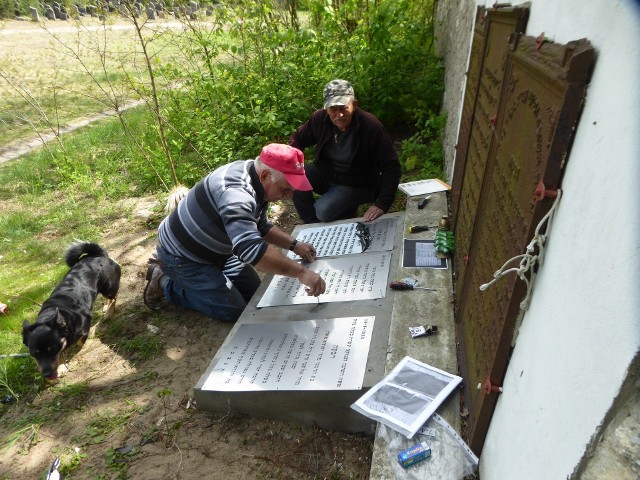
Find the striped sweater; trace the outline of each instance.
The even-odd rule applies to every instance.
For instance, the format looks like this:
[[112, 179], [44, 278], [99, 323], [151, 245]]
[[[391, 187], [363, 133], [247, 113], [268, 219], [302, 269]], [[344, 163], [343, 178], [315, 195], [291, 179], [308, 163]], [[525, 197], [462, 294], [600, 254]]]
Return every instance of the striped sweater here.
[[254, 265], [261, 259], [268, 247], [263, 237], [273, 226], [267, 218], [267, 203], [264, 199], [265, 193], [256, 172], [253, 160], [231, 162], [215, 170], [194, 186], [171, 214], [163, 220], [159, 227], [158, 238], [160, 245], [170, 254], [181, 256], [199, 263], [222, 265], [231, 255], [236, 255], [243, 263]]

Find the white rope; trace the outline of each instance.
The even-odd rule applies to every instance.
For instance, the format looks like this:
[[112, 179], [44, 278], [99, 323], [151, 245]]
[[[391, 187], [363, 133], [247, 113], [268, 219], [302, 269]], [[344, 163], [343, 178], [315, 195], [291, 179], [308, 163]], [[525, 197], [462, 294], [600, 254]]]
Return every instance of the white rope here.
[[[520, 303], [520, 309], [526, 311], [529, 307], [531, 292], [534, 281], [524, 274], [529, 272], [533, 277], [533, 269], [537, 264], [542, 265], [542, 259], [544, 255], [544, 245], [551, 229], [551, 222], [554, 212], [561, 197], [562, 192], [558, 188], [556, 197], [552, 206], [536, 227], [534, 235], [531, 241], [528, 245], [524, 254], [518, 255], [506, 261], [501, 268], [494, 273], [494, 279], [487, 283], [483, 284], [479, 287], [481, 291], [485, 291], [500, 278], [509, 273], [515, 273], [520, 279], [524, 281], [527, 287], [526, 295]], [[506, 269], [508, 265], [519, 259], [519, 266]], [[545, 234], [539, 233], [545, 223], [548, 224]]]

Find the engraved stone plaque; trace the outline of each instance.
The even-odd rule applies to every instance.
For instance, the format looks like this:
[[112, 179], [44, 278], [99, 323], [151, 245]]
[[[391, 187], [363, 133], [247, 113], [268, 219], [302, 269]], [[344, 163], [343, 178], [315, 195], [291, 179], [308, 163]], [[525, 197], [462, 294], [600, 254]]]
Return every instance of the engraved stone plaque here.
[[375, 253], [366, 253], [317, 260], [306, 267], [319, 274], [326, 281], [326, 292], [318, 297], [309, 296], [305, 291], [305, 287], [298, 279], [279, 275], [275, 275], [256, 307], [260, 307], [359, 300], [383, 298], [385, 295], [391, 256], [391, 252]]
[[[358, 222], [312, 227], [301, 229], [296, 238], [299, 242], [312, 243], [316, 249], [317, 258], [361, 253], [365, 251], [375, 252], [380, 251], [390, 251], [394, 244], [397, 217], [381, 218], [374, 222], [360, 224], [367, 226], [369, 239], [367, 246], [358, 227]], [[286, 255], [293, 259], [301, 259], [296, 253], [290, 252]]]
[[275, 322], [241, 325], [229, 343], [225, 345], [218, 356], [219, 360], [202, 387], [203, 390], [222, 391], [297, 390], [360, 390], [362, 386], [375, 317], [368, 316], [285, 322]]

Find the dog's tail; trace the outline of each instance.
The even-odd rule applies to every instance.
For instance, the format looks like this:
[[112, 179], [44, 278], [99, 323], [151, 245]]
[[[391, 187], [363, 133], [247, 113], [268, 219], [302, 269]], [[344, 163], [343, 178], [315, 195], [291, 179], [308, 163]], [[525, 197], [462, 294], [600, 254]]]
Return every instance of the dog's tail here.
[[97, 244], [83, 241], [79, 241], [69, 246], [64, 255], [65, 261], [70, 268], [77, 263], [83, 256], [108, 256], [107, 252]]
[[187, 196], [189, 189], [182, 185], [177, 185], [170, 191], [165, 207], [165, 212], [167, 215], [177, 208], [178, 204], [183, 198]]

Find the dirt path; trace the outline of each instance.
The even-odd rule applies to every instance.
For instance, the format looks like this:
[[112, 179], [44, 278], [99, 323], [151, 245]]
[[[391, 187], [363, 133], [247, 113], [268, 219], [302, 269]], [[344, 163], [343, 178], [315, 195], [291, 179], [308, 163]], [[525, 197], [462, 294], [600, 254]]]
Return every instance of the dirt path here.
[[[39, 45], [35, 49], [42, 48], [42, 40], [54, 35], [71, 33], [80, 31], [95, 32], [103, 29], [117, 31], [130, 31], [134, 29], [134, 25], [130, 23], [101, 24], [96, 18], [84, 17], [81, 22], [69, 21], [43, 21], [39, 23], [20, 21], [0, 21], [0, 39], [5, 39], [10, 43], [4, 42], [9, 49], [12, 38], [20, 36], [19, 42], [24, 42], [25, 33], [31, 40], [31, 44]], [[89, 116], [70, 121], [59, 127], [59, 131], [55, 132], [49, 130], [35, 133], [29, 137], [20, 139], [6, 144], [0, 143], [0, 164], [12, 160], [28, 153], [54, 140], [57, 135], [63, 135], [102, 119], [116, 115], [112, 108]], [[175, 30], [184, 28], [184, 24], [178, 21], [162, 20], [156, 20], [146, 23], [144, 28], [153, 29], [170, 29]], [[143, 103], [141, 100], [130, 100], [121, 107], [121, 111], [127, 110]], [[34, 42], [34, 36], [38, 36], [39, 42]]]
[[[48, 32], [52, 34], [68, 33], [75, 32], [80, 28], [84, 30], [93, 32], [105, 29], [119, 31], [134, 30], [134, 24], [104, 24], [96, 19], [84, 17], [81, 23], [81, 28], [74, 20], [66, 21], [50, 21], [44, 20], [39, 23], [28, 21], [8, 21], [0, 22], [0, 36], [19, 34], [27, 32], [34, 34], [42, 33], [45, 34]], [[170, 21], [157, 20], [147, 22], [146, 27], [151, 28], [180, 29], [184, 28], [184, 24], [177, 21]], [[45, 26], [46, 30], [42, 28]]]
[[[0, 164], [16, 159], [42, 146], [55, 140], [57, 136], [66, 134], [100, 120], [115, 116], [116, 112], [112, 110], [107, 110], [100, 113], [81, 119], [75, 120], [60, 128], [57, 133], [49, 132], [44, 132], [36, 134], [29, 138], [15, 141], [8, 144], [0, 148]], [[124, 111], [144, 103], [142, 100], [133, 100], [124, 104], [120, 111]]]

